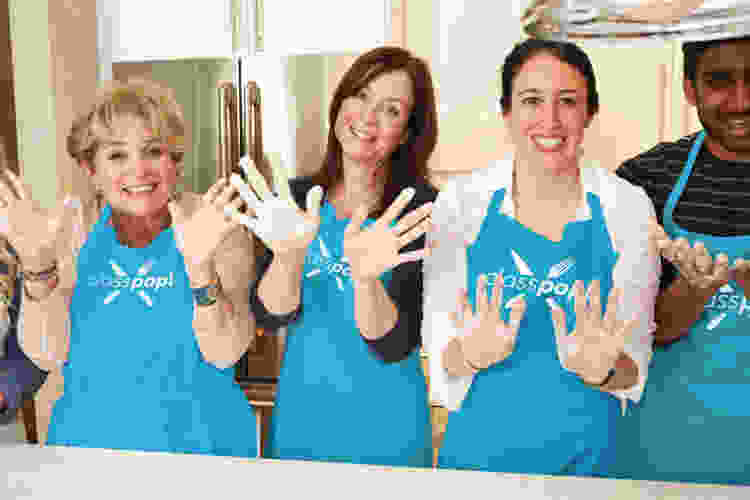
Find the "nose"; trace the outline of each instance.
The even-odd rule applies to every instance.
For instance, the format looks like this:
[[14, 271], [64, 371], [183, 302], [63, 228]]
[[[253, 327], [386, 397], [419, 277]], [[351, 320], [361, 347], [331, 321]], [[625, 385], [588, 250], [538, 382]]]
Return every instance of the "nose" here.
[[548, 124], [553, 127], [560, 124], [559, 115], [559, 105], [556, 101], [552, 101], [544, 106], [542, 119]]
[[376, 103], [372, 102], [366, 102], [362, 104], [361, 115], [361, 120], [363, 124], [373, 125], [377, 123], [377, 107]]
[[134, 167], [136, 176], [140, 177], [145, 175], [149, 169], [150, 163], [149, 159], [144, 156], [143, 154], [139, 154], [136, 159]]

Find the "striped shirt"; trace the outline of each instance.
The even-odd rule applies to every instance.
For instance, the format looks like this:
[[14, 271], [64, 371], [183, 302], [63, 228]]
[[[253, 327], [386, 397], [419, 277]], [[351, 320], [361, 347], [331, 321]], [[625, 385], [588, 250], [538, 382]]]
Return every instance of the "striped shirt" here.
[[[681, 227], [691, 232], [721, 236], [750, 235], [750, 167], [750, 163], [721, 160], [712, 154], [704, 143], [697, 158], [691, 175], [673, 213], [673, 219]], [[642, 187], [653, 202], [659, 223], [663, 225], [664, 206], [684, 167], [697, 132], [673, 142], [660, 143], [649, 150], [624, 162], [615, 173], [633, 184]], [[676, 276], [676, 270], [672, 264], [663, 261], [661, 284], [662, 289], [670, 285]]]

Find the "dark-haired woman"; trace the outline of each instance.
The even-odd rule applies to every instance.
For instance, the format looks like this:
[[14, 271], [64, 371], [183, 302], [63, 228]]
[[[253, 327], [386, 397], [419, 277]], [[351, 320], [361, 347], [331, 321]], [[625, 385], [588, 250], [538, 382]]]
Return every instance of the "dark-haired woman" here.
[[437, 244], [424, 265], [425, 310], [423, 331], [430, 358], [430, 385], [433, 397], [451, 411], [439, 459], [440, 467], [534, 474], [608, 475], [614, 452], [615, 423], [628, 399], [638, 401], [643, 386], [650, 350], [654, 299], [658, 287], [659, 261], [648, 245], [648, 217], [654, 210], [644, 192], [600, 168], [584, 167], [579, 149], [585, 131], [598, 111], [598, 96], [592, 67], [586, 55], [573, 44], [529, 39], [513, 48], [502, 69], [502, 113], [515, 145], [514, 153], [486, 170], [448, 186], [438, 195], [433, 214], [434, 231], [428, 237]]
[[430, 228], [431, 203], [437, 194], [425, 181], [427, 161], [436, 144], [437, 130], [433, 85], [427, 65], [401, 48], [381, 47], [359, 57], [343, 77], [334, 94], [329, 112], [330, 128], [326, 153], [319, 171], [310, 178], [293, 179], [289, 184], [295, 201], [265, 200], [253, 206], [258, 217], [249, 225], [270, 249], [251, 293], [251, 303], [259, 326], [272, 329], [289, 324], [287, 345], [271, 427], [268, 455], [275, 458], [315, 460], [424, 467], [432, 464], [431, 430], [426, 385], [419, 358], [422, 294], [421, 259], [425, 254], [423, 233]]

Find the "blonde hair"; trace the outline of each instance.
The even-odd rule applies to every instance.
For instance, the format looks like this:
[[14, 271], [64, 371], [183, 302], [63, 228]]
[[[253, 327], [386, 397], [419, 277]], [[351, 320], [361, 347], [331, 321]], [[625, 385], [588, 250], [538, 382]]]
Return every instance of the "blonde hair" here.
[[182, 162], [185, 148], [185, 125], [181, 108], [174, 98], [172, 90], [152, 81], [140, 79], [133, 79], [126, 82], [113, 81], [99, 91], [93, 103], [87, 110], [76, 117], [67, 138], [67, 152], [79, 163], [86, 161], [91, 163], [102, 141], [112, 136], [114, 132], [113, 126], [116, 119], [123, 116], [131, 116], [141, 119], [154, 135], [168, 145], [171, 158], [178, 164]]

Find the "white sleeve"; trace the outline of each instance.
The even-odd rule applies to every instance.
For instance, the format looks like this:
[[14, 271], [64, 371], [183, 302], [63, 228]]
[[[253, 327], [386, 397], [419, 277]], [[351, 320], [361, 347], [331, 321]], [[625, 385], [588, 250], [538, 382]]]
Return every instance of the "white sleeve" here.
[[625, 400], [628, 399], [636, 403], [640, 401], [648, 375], [648, 369], [652, 354], [653, 333], [656, 328], [654, 313], [656, 297], [659, 291], [659, 281], [661, 273], [661, 263], [658, 255], [651, 250], [649, 240], [649, 217], [655, 217], [654, 206], [642, 188], [630, 185], [621, 179], [617, 179], [618, 196], [612, 198], [617, 201], [609, 207], [608, 217], [613, 223], [610, 228], [619, 257], [613, 272], [614, 285], [622, 291], [617, 317], [622, 320], [637, 319], [637, 323], [632, 330], [630, 340], [626, 345], [626, 352], [638, 366], [639, 375], [637, 384], [629, 389], [611, 392], [623, 400], [625, 409]]
[[435, 241], [437, 245], [423, 264], [423, 321], [422, 330], [423, 344], [428, 355], [429, 373], [430, 401], [441, 405], [451, 411], [459, 409], [473, 380], [473, 376], [457, 377], [449, 375], [443, 367], [442, 353], [448, 342], [459, 334], [451, 319], [451, 312], [457, 309], [459, 291], [466, 286], [466, 261], [464, 225], [465, 220], [462, 218], [455, 183], [449, 182], [438, 195], [432, 211], [433, 230], [427, 235], [428, 243]]

